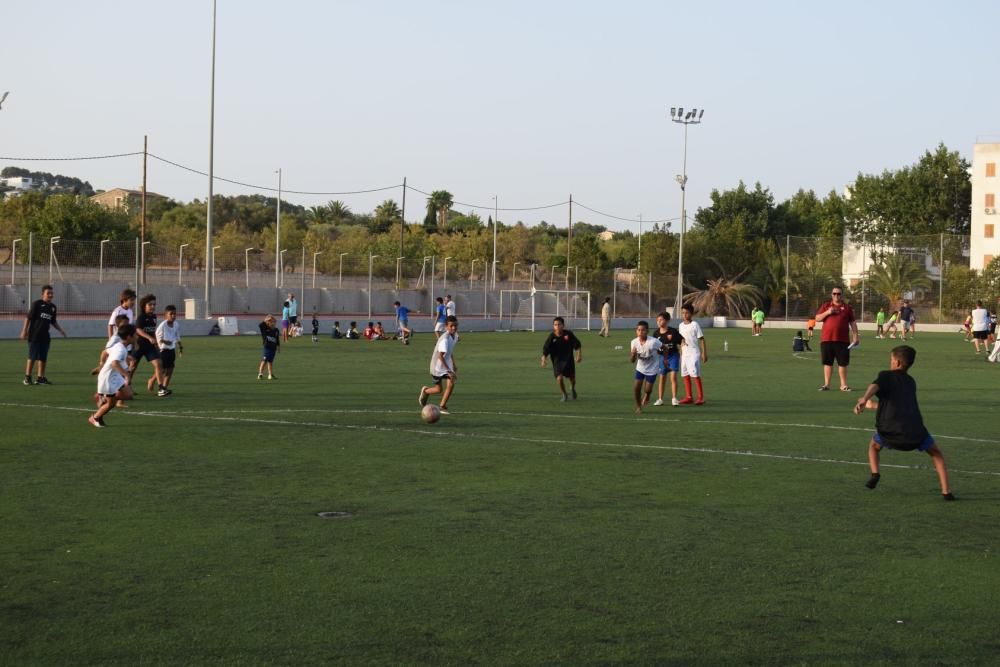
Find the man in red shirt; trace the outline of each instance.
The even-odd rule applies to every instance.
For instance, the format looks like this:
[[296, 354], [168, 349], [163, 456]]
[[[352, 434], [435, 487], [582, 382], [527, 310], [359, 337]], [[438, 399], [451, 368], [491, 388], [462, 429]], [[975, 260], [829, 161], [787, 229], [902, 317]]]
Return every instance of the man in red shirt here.
[[857, 345], [859, 341], [858, 329], [853, 310], [843, 299], [843, 291], [841, 287], [834, 287], [831, 293], [831, 300], [820, 306], [815, 319], [823, 324], [821, 332], [821, 356], [824, 373], [824, 382], [819, 391], [828, 391], [832, 373], [833, 361], [837, 360], [841, 391], [850, 391], [847, 381], [847, 369], [850, 359], [849, 343]]

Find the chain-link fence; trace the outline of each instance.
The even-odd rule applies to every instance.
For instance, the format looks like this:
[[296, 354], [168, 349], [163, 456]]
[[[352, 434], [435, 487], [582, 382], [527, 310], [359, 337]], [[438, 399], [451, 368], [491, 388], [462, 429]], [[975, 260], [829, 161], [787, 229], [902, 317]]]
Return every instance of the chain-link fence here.
[[[0, 315], [21, 314], [43, 283], [60, 286], [59, 306], [66, 313], [105, 313], [117, 304], [117, 295], [124, 286], [161, 293], [174, 300], [203, 297], [207, 274], [214, 292], [225, 296], [213, 312], [250, 312], [262, 297], [267, 305], [275, 300], [274, 290], [324, 293], [312, 299], [313, 307], [338, 312], [365, 311], [364, 304], [350, 294], [385, 295], [404, 295], [416, 313], [433, 313], [434, 297], [452, 293], [467, 315], [495, 316], [499, 311], [499, 291], [536, 289], [590, 291], [592, 315], [597, 313], [607, 297], [616, 317], [647, 317], [665, 309], [674, 310], [678, 281], [673, 267], [592, 269], [578, 266], [547, 266], [527, 262], [493, 266], [489, 258], [399, 257], [352, 253], [312, 252], [303, 248], [275, 249], [233, 248], [222, 239], [213, 250], [212, 266], [206, 266], [204, 244], [168, 245], [130, 240], [85, 241], [32, 235], [27, 238], [0, 239], [0, 275], [7, 286], [0, 297]], [[862, 320], [871, 321], [880, 307], [888, 311], [909, 298], [921, 321], [959, 321], [976, 298], [993, 299], [969, 267], [969, 236], [937, 235], [890, 238], [785, 237], [782, 249], [766, 265], [749, 271], [744, 279], [759, 290], [753, 304], [766, 308], [771, 319], [803, 320], [813, 314], [835, 285], [843, 285]], [[742, 305], [733, 312], [707, 312], [701, 314], [746, 317]]]

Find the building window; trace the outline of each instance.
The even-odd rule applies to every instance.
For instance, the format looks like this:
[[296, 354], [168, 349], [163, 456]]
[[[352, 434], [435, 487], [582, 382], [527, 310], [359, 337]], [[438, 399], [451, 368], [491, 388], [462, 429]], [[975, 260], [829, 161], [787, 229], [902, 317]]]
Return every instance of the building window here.
[[984, 238], [994, 238], [994, 224], [986, 224], [984, 228]]
[[990, 162], [986, 164], [986, 177], [996, 177], [996, 162]]
[[985, 195], [985, 207], [989, 208], [993, 208], [995, 205], [995, 193], [989, 193]]
[[993, 261], [994, 257], [993, 255], [984, 255], [984, 261], [983, 265], [984, 269], [986, 267]]

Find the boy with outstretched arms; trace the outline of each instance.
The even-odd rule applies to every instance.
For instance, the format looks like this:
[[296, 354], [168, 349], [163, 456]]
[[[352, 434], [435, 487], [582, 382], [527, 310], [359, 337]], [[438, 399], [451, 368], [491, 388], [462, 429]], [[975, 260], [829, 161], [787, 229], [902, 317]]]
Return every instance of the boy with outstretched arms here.
[[102, 428], [106, 426], [103, 418], [115, 405], [131, 399], [133, 395], [129, 378], [130, 373], [126, 361], [129, 355], [128, 348], [136, 342], [136, 328], [130, 324], [124, 324], [118, 329], [117, 336], [119, 340], [109, 348], [106, 360], [98, 376], [96, 398], [97, 404], [97, 411], [88, 418], [88, 423], [97, 428]]
[[457, 365], [453, 352], [458, 340], [457, 332], [458, 322], [455, 316], [446, 317], [445, 333], [437, 339], [430, 363], [430, 373], [434, 383], [430, 386], [422, 386], [417, 400], [422, 408], [427, 404], [428, 396], [443, 392], [439, 406], [440, 412], [444, 414], [449, 414], [447, 404], [453, 392], [455, 383], [457, 379]]
[[[681, 373], [684, 381], [686, 396], [678, 403], [701, 405], [705, 403], [704, 392], [701, 377], [701, 364], [708, 361], [707, 345], [701, 327], [693, 318], [694, 308], [689, 304], [683, 304], [682, 309], [682, 316], [683, 320], [678, 329], [684, 341], [681, 356]], [[693, 400], [692, 395], [692, 377], [697, 389], [698, 400]]]
[[564, 383], [564, 378], [570, 380], [572, 400], [577, 399], [575, 375], [575, 363], [582, 363], [582, 346], [578, 338], [569, 330], [565, 328], [564, 318], [558, 316], [553, 319], [553, 329], [544, 342], [541, 359], [541, 367], [545, 368], [548, 356], [552, 356], [552, 367], [561, 395], [561, 401], [568, 401], [568, 396]]
[[907, 373], [915, 360], [916, 350], [907, 344], [893, 348], [890, 354], [890, 369], [879, 373], [877, 377], [858, 400], [853, 411], [859, 415], [866, 409], [876, 409], [876, 432], [869, 443], [868, 454], [871, 475], [865, 487], [873, 490], [880, 481], [879, 452], [885, 448], [905, 451], [922, 450], [931, 456], [939, 481], [943, 498], [947, 501], [956, 500], [950, 489], [946, 464], [943, 454], [924, 425], [917, 400], [915, 380]]
[[658, 383], [658, 398], [653, 405], [660, 406], [664, 404], [665, 387], [668, 374], [671, 384], [671, 405], [676, 406], [680, 404], [677, 398], [677, 375], [680, 365], [680, 346], [682, 339], [679, 331], [675, 328], [668, 326], [671, 316], [668, 311], [662, 311], [656, 318], [658, 328], [656, 334], [662, 345]]
[[648, 336], [648, 322], [639, 320], [636, 327], [636, 338], [630, 343], [630, 362], [636, 363], [634, 378], [633, 393], [636, 414], [641, 414], [643, 406], [647, 404], [660, 367], [660, 357], [662, 344], [658, 338]]

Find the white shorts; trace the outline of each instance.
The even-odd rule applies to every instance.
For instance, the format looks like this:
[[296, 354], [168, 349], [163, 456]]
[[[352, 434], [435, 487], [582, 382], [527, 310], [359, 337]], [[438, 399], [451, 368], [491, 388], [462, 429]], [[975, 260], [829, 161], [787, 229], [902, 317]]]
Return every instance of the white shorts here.
[[443, 333], [445, 330], [445, 324], [440, 322], [437, 322], [434, 327], [434, 332], [437, 333]]
[[116, 371], [112, 370], [106, 374], [103, 370], [98, 379], [97, 392], [104, 395], [115, 395], [126, 383], [126, 378]]
[[701, 365], [701, 354], [682, 353], [681, 358], [681, 375], [689, 377], [700, 377]]

